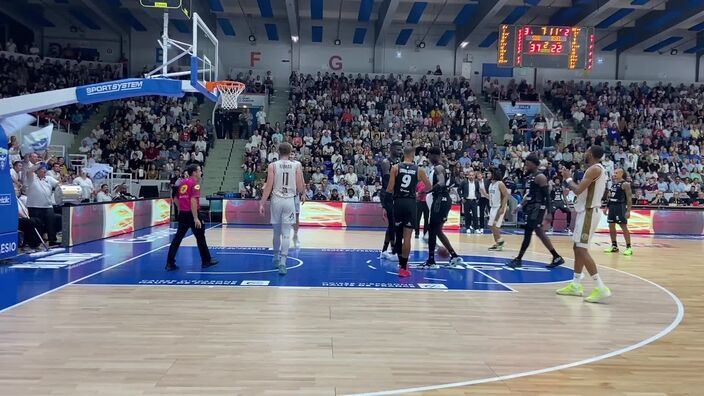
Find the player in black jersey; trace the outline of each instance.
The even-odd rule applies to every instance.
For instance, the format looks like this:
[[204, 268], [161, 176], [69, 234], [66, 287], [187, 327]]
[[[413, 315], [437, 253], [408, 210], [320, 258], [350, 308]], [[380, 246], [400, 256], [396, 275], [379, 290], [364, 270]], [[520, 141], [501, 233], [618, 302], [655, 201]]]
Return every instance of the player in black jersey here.
[[565, 190], [559, 180], [555, 178], [555, 183], [554, 187], [551, 191], [552, 208], [551, 213], [550, 228], [550, 232], [553, 232], [554, 219], [554, 215], [558, 210], [565, 214], [566, 214], [566, 224], [567, 222], [566, 230], [570, 236], [572, 232], [570, 228], [571, 225], [572, 213], [570, 209], [567, 205], [565, 194]]
[[[382, 182], [382, 188], [380, 194], [380, 199], [382, 206], [384, 215], [387, 221], [387, 228], [382, 249], [381, 258], [393, 261], [399, 260], [395, 249], [394, 239], [395, 237], [395, 232], [393, 204], [393, 195], [386, 192], [390, 178], [390, 173], [392, 166], [399, 163], [403, 154], [402, 142], [398, 141], [393, 141], [390, 146], [389, 158], [383, 160], [381, 164]], [[390, 248], [390, 252], [386, 250]]]
[[406, 277], [410, 276], [407, 265], [411, 247], [411, 237], [415, 226], [417, 213], [416, 206], [416, 190], [419, 178], [424, 183], [426, 191], [430, 190], [430, 182], [424, 170], [414, 163], [415, 150], [412, 146], [403, 149], [404, 161], [391, 167], [390, 176], [386, 192], [393, 195], [393, 208], [395, 232], [395, 250], [398, 254], [399, 268], [399, 277]]
[[529, 154], [525, 162], [525, 167], [527, 171], [527, 190], [522, 202], [517, 206], [522, 209], [526, 219], [526, 223], [524, 227], [524, 238], [518, 256], [507, 263], [507, 267], [516, 268], [522, 266], [522, 258], [530, 244], [533, 232], [535, 232], [544, 245], [549, 250], [553, 257], [551, 262], [547, 267], [552, 268], [562, 265], [565, 261], [556, 251], [542, 226], [545, 214], [550, 216], [551, 208], [550, 190], [547, 177], [543, 174], [539, 172], [539, 160], [538, 156], [534, 154]]
[[608, 192], [607, 205], [609, 229], [612, 243], [612, 246], [605, 250], [606, 253], [614, 253], [619, 252], [617, 241], [616, 223], [620, 226], [622, 230], [626, 244], [626, 248], [622, 254], [630, 257], [633, 253], [631, 246], [631, 236], [627, 225], [630, 214], [632, 202], [632, 190], [629, 182], [626, 181], [627, 175], [623, 169], [616, 169], [613, 176], [612, 184]]
[[438, 238], [451, 255], [450, 265], [461, 265], [463, 262], [462, 258], [458, 256], [447, 237], [443, 231], [443, 227], [447, 220], [452, 205], [452, 201], [449, 194], [445, 168], [441, 163], [442, 155], [441, 150], [437, 147], [431, 147], [428, 152], [428, 158], [432, 166], [432, 184], [431, 193], [427, 197], [430, 208], [430, 214], [428, 240], [428, 259], [423, 266], [431, 268], [435, 266], [435, 250]]

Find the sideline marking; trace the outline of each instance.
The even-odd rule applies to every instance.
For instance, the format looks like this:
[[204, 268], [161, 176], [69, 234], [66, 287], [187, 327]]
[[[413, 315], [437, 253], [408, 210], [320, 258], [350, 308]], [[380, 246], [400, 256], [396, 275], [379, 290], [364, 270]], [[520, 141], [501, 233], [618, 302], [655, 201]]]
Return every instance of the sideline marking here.
[[[118, 263], [78, 279], [49, 290], [45, 292], [32, 297], [26, 300], [17, 303], [0, 310], [0, 314], [20, 306], [44, 296], [60, 290], [70, 285], [72, 285], [99, 274], [117, 267], [162, 249], [171, 245], [168, 242], [167, 244], [136, 256], [129, 258]], [[219, 224], [208, 228], [204, 230], [206, 231], [222, 226]], [[193, 234], [192, 234], [184, 238], [184, 240], [193, 237]]]
[[[638, 349], [655, 341], [665, 336], [674, 330], [681, 322], [684, 316], [684, 306], [678, 297], [670, 291], [657, 283], [628, 272], [606, 266], [600, 266], [635, 278], [650, 284], [664, 292], [674, 301], [677, 307], [677, 312], [675, 318], [671, 324], [656, 334], [635, 344], [604, 354], [574, 362], [546, 368], [511, 374], [467, 381], [409, 388], [375, 392], [351, 394], [347, 396], [370, 396], [393, 395], [406, 393], [430, 391], [444, 389], [468, 386], [507, 380], [524, 377], [548, 373], [561, 370], [597, 362]], [[541, 253], [533, 253], [540, 255], [547, 256], [547, 254]], [[574, 262], [574, 259], [565, 259], [570, 261]]]

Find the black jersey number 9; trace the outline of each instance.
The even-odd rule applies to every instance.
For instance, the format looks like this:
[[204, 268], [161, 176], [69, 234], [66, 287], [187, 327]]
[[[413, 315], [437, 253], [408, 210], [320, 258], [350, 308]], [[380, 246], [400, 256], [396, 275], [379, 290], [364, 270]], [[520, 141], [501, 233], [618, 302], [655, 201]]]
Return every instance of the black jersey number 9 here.
[[411, 183], [412, 177], [411, 175], [406, 174], [405, 176], [404, 174], [401, 180], [402, 181], [401, 186], [404, 189], [409, 187]]

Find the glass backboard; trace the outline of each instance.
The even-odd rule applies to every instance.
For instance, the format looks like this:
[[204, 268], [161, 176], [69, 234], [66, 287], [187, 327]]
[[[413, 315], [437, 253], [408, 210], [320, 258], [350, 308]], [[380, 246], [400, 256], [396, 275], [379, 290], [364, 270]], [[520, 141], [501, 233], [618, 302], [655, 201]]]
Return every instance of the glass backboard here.
[[193, 36], [191, 66], [191, 83], [195, 89], [203, 94], [211, 100], [217, 101], [217, 94], [209, 91], [206, 87], [206, 82], [212, 82], [219, 81], [218, 64], [219, 66], [219, 44], [217, 39], [214, 34], [196, 12], [193, 16]]

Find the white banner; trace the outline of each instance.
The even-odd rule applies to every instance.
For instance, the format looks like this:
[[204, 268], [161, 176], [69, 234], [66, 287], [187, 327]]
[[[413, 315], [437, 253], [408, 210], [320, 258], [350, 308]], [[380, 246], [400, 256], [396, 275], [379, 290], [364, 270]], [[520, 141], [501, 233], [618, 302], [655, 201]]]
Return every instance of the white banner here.
[[28, 114], [20, 114], [18, 115], [12, 116], [0, 119], [0, 126], [5, 132], [7, 136], [14, 135], [18, 131], [25, 127], [30, 125], [35, 121], [35, 117]]
[[100, 182], [106, 180], [113, 171], [113, 169], [110, 165], [101, 163], [97, 163], [89, 167], [84, 168], [87, 174], [93, 179], [94, 185], [98, 185], [94, 183]]
[[42, 152], [47, 151], [50, 144], [53, 130], [53, 126], [52, 124], [32, 132], [22, 134], [22, 145], [21, 149], [24, 154], [32, 152]]
[[265, 107], [265, 103], [267, 99], [267, 94], [241, 94], [238, 98], [238, 107], [242, 107], [246, 106], [248, 108], [261, 108]]

